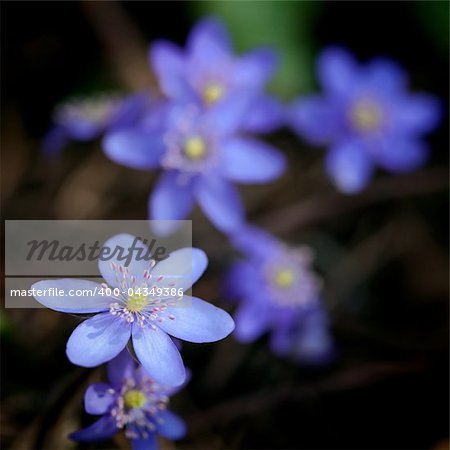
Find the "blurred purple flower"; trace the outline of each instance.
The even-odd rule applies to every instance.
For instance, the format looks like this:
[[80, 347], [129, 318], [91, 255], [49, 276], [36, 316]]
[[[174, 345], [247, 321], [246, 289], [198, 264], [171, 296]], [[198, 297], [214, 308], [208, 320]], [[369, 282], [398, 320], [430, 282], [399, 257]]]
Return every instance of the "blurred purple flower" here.
[[[67, 356], [72, 363], [85, 367], [93, 367], [109, 361], [122, 351], [132, 336], [134, 350], [145, 370], [158, 382], [168, 385], [180, 385], [185, 380], [185, 370], [179, 351], [170, 336], [195, 343], [212, 342], [225, 338], [234, 330], [234, 323], [231, 317], [224, 311], [198, 298], [178, 293], [187, 290], [200, 278], [207, 266], [207, 258], [203, 251], [193, 248], [184, 248], [171, 253], [168, 258], [156, 264], [154, 260], [137, 259], [135, 252], [129, 265], [125, 267], [115, 257], [112, 261], [99, 260], [99, 270], [107, 284], [102, 285], [92, 281], [74, 279], [44, 280], [36, 283], [31, 287], [41, 291], [40, 295], [36, 293], [35, 298], [46, 307], [57, 311], [71, 313], [98, 313], [82, 323], [74, 330], [67, 343]], [[136, 237], [126, 234], [120, 234], [109, 239], [103, 246], [113, 250], [119, 247], [131, 249]], [[89, 290], [93, 295], [69, 296], [69, 290]], [[64, 290], [66, 296], [58, 297], [51, 295], [51, 288]], [[99, 290], [109, 286], [117, 291], [110, 296]], [[141, 241], [136, 242], [144, 255], [149, 250]], [[165, 287], [168, 291], [157, 292]]]
[[85, 142], [98, 138], [108, 130], [119, 127], [133, 124], [143, 112], [149, 102], [148, 94], [140, 93], [125, 97], [115, 94], [104, 94], [82, 98], [76, 98], [60, 105], [54, 113], [54, 125], [44, 138], [43, 147], [44, 153], [50, 156], [60, 152], [69, 140]]
[[420, 137], [435, 128], [440, 120], [441, 112], [439, 101], [430, 95], [424, 94], [411, 94], [407, 92], [408, 83], [407, 76], [395, 62], [385, 59], [376, 59], [365, 65], [359, 65], [346, 50], [339, 48], [329, 48], [322, 53], [318, 62], [318, 75], [324, 91], [322, 95], [315, 95], [301, 98], [294, 102], [290, 111], [289, 120], [294, 130], [314, 145], [330, 145], [326, 161], [326, 170], [336, 186], [342, 192], [351, 194], [360, 191], [369, 183], [376, 165], [392, 172], [403, 172], [416, 169], [426, 162], [429, 150]]
[[271, 132], [280, 126], [283, 120], [283, 109], [278, 100], [264, 92], [265, 86], [273, 76], [277, 65], [277, 55], [269, 48], [260, 48], [239, 57], [234, 55], [228, 33], [223, 23], [214, 18], [206, 18], [197, 23], [191, 32], [184, 51], [169, 41], [162, 40], [154, 43], [150, 50], [150, 63], [159, 80], [162, 91], [169, 99], [199, 102], [206, 108], [213, 108], [233, 96], [244, 97], [251, 100], [246, 114], [240, 124], [242, 130], [259, 133]]
[[232, 238], [233, 244], [245, 255], [245, 259], [236, 263], [231, 267], [225, 280], [225, 292], [227, 297], [239, 300], [239, 305], [235, 317], [235, 337], [242, 342], [252, 342], [267, 332], [271, 333], [270, 344], [273, 351], [280, 355], [289, 355], [304, 363], [325, 363], [333, 357], [333, 344], [326, 315], [323, 309], [320, 296], [321, 282], [311, 268], [312, 256], [310, 247], [289, 248], [270, 235], [259, 229], [249, 227]]
[[130, 441], [134, 450], [148, 450], [157, 449], [157, 434], [172, 440], [180, 439], [186, 434], [186, 427], [182, 419], [167, 409], [170, 396], [175, 394], [181, 387], [175, 388], [161, 385], [147, 375], [141, 366], [137, 367], [127, 350], [123, 350], [119, 355], [109, 362], [107, 367], [109, 383], [95, 383], [89, 386], [85, 393], [84, 401], [86, 412], [93, 415], [101, 415], [102, 417], [88, 427], [71, 434], [70, 438], [79, 442], [93, 442], [108, 439], [121, 430], [125, 429], [125, 435]]
[[[249, 100], [245, 97], [231, 96], [223, 100], [215, 108], [204, 110], [201, 106], [194, 103], [171, 103], [160, 107], [159, 114], [151, 113], [150, 120], [142, 122], [140, 128], [126, 128], [108, 133], [104, 140], [104, 151], [114, 161], [133, 168], [147, 169], [161, 166], [165, 171], [158, 180], [149, 200], [149, 219], [164, 220], [180, 220], [186, 218], [192, 209], [196, 200], [211, 221], [221, 230], [230, 231], [242, 225], [244, 221], [244, 210], [237, 190], [231, 182], [250, 183], [263, 183], [278, 178], [284, 170], [286, 165], [284, 156], [270, 145], [247, 136], [236, 135]], [[166, 229], [159, 232], [171, 233], [172, 229]]]

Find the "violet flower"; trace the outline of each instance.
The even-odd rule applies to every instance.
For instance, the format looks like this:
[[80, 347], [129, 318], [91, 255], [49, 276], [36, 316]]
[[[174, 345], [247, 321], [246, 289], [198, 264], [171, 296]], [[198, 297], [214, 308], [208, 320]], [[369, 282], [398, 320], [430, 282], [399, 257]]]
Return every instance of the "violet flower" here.
[[277, 66], [277, 56], [273, 50], [266, 48], [259, 48], [240, 56], [234, 55], [228, 33], [222, 22], [215, 18], [206, 18], [197, 23], [191, 31], [184, 50], [168, 41], [162, 40], [153, 43], [150, 50], [150, 63], [160, 83], [162, 91], [169, 99], [199, 102], [206, 108], [213, 108], [225, 100], [233, 96], [244, 96], [252, 101], [241, 124], [241, 129], [246, 131], [260, 133], [272, 132], [280, 126], [284, 118], [283, 110], [278, 100], [263, 91], [274, 74]]
[[123, 350], [119, 355], [109, 362], [107, 367], [109, 383], [95, 383], [89, 386], [85, 393], [84, 400], [86, 412], [93, 415], [101, 415], [101, 418], [86, 428], [71, 434], [70, 438], [79, 442], [94, 442], [110, 438], [123, 429], [134, 450], [157, 450], [157, 436], [160, 435], [168, 439], [175, 440], [182, 438], [186, 432], [186, 427], [182, 419], [167, 409], [169, 397], [175, 394], [181, 387], [175, 388], [162, 385], [157, 382], [147, 375], [141, 366], [137, 367], [127, 350]]
[[[41, 292], [35, 294], [36, 301], [53, 310], [69, 313], [97, 313], [76, 327], [68, 341], [66, 351], [70, 362], [85, 367], [93, 367], [109, 361], [121, 352], [131, 338], [135, 352], [145, 370], [158, 382], [167, 385], [181, 385], [185, 378], [185, 370], [179, 351], [170, 336], [184, 340], [199, 343], [216, 341], [224, 338], [234, 330], [234, 323], [228, 313], [198, 298], [184, 294], [202, 275], [207, 265], [207, 258], [203, 251], [193, 248], [184, 248], [171, 253], [168, 258], [155, 264], [154, 260], [138, 259], [134, 252], [132, 262], [126, 268], [116, 259], [111, 261], [99, 260], [99, 270], [106, 282], [102, 285], [92, 281], [76, 279], [42, 280], [31, 287]], [[136, 237], [126, 234], [120, 234], [109, 239], [103, 246], [110, 249], [121, 248], [131, 248]], [[70, 296], [70, 289], [90, 290], [91, 295]], [[63, 289], [66, 296], [56, 297], [51, 295], [50, 288]], [[139, 240], [143, 255], [148, 248]]]
[[291, 107], [289, 120], [294, 130], [312, 144], [330, 146], [325, 163], [327, 171], [333, 182], [340, 191], [351, 194], [362, 190], [369, 183], [376, 165], [390, 172], [404, 172], [413, 170], [423, 165], [427, 161], [429, 149], [422, 139], [422, 135], [434, 129], [438, 123], [441, 115], [438, 99], [426, 94], [410, 94], [407, 89], [408, 83], [406, 74], [395, 62], [385, 59], [375, 59], [365, 65], [359, 65], [350, 53], [340, 48], [329, 48], [322, 53], [318, 61], [318, 74], [323, 90], [323, 94], [299, 98]]
[[116, 94], [98, 94], [94, 96], [74, 98], [58, 106], [53, 114], [54, 125], [44, 138], [43, 147], [44, 153], [50, 156], [60, 152], [67, 143], [71, 140], [83, 142], [93, 140], [101, 136], [107, 131], [115, 128], [133, 124], [141, 115], [149, 102], [148, 94], [140, 93], [126, 97]]
[[196, 103], [172, 103], [160, 107], [159, 121], [154, 119], [154, 110], [150, 122], [142, 122], [139, 128], [126, 128], [108, 133], [104, 140], [104, 151], [114, 161], [133, 168], [146, 169], [160, 167], [165, 170], [158, 180], [149, 199], [149, 218], [156, 220], [178, 220], [185, 219], [197, 201], [207, 217], [221, 230], [230, 231], [242, 225], [244, 221], [244, 212], [238, 191], [231, 182], [246, 183], [263, 183], [276, 179], [284, 171], [286, 164], [284, 156], [270, 145], [247, 136], [236, 135], [248, 104], [248, 98], [234, 96], [222, 101], [215, 108], [204, 110]]
[[326, 315], [321, 300], [321, 282], [311, 267], [312, 253], [309, 247], [290, 248], [263, 231], [249, 226], [232, 238], [233, 244], [244, 254], [245, 258], [231, 266], [225, 281], [225, 289], [227, 297], [238, 300], [238, 307], [234, 317], [236, 325], [234, 336], [241, 342], [253, 342], [265, 333], [270, 332], [270, 346], [277, 355], [289, 355], [304, 363], [317, 363], [329, 361], [333, 354], [333, 344]]

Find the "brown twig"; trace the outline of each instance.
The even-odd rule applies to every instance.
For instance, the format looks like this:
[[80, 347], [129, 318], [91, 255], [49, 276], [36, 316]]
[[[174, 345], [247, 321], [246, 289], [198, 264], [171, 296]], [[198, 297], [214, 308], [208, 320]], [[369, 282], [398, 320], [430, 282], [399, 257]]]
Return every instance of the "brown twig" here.
[[82, 0], [81, 4], [86, 16], [91, 23], [101, 42], [108, 57], [111, 66], [122, 83], [128, 88], [132, 90], [140, 90], [156, 84], [147, 63], [147, 42], [127, 15], [119, 1], [110, 2]]

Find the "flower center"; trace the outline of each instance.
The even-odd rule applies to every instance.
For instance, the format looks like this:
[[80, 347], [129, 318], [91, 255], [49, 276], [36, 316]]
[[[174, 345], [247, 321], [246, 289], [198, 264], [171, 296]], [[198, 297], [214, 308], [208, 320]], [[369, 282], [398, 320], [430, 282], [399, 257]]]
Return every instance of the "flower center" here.
[[359, 100], [353, 107], [350, 113], [350, 119], [353, 126], [358, 130], [364, 132], [369, 132], [374, 130], [380, 126], [382, 119], [382, 112], [379, 106], [375, 102], [368, 100]]
[[201, 137], [197, 136], [192, 136], [187, 139], [184, 144], [183, 151], [185, 155], [191, 160], [196, 161], [204, 158], [207, 152], [206, 143]]
[[274, 281], [277, 287], [284, 288], [288, 288], [292, 286], [294, 282], [294, 274], [292, 270], [290, 269], [280, 269], [275, 272]]
[[132, 295], [128, 296], [126, 304], [126, 307], [130, 312], [135, 313], [142, 311], [148, 304], [149, 303], [148, 298], [147, 296], [142, 294], [143, 293], [136, 292]]
[[216, 102], [222, 98], [224, 94], [224, 90], [223, 86], [217, 83], [210, 83], [204, 88], [202, 93], [203, 99], [206, 104], [212, 104]]
[[358, 130], [363, 132], [367, 132], [372, 131], [379, 127], [382, 119], [382, 113], [379, 106], [375, 103], [371, 101], [365, 100], [361, 100], [354, 105], [350, 115], [353, 126]]
[[147, 402], [147, 398], [144, 392], [140, 390], [135, 389], [131, 389], [133, 390], [130, 390], [124, 394], [124, 403], [125, 407], [130, 409], [135, 408], [142, 408], [145, 404]]

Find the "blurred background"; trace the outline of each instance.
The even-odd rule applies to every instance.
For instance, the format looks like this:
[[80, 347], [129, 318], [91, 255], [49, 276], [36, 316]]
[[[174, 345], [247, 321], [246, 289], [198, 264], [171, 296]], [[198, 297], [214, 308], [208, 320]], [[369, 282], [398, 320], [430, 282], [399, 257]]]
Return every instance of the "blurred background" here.
[[[278, 182], [263, 186], [249, 186], [242, 189], [249, 220], [293, 244], [308, 243], [316, 250], [317, 269], [324, 279], [326, 305], [338, 351], [337, 359], [327, 367], [307, 368], [272, 355], [264, 338], [252, 345], [240, 345], [232, 338], [210, 345], [184, 344], [184, 360], [194, 374], [189, 386], [172, 400], [172, 408], [188, 422], [188, 437], [175, 444], [163, 442], [164, 448], [221, 449], [297, 448], [306, 449], [448, 449], [448, 217], [448, 122], [447, 109], [440, 128], [428, 138], [433, 153], [427, 166], [415, 172], [397, 176], [380, 172], [363, 194], [350, 197], [337, 193], [323, 173], [323, 150], [310, 148], [286, 129], [268, 138], [289, 157], [289, 170]], [[212, 13], [225, 21], [239, 53], [260, 44], [273, 46], [281, 53], [281, 68], [269, 89], [286, 101], [318, 89], [314, 74], [314, 60], [321, 48], [330, 44], [343, 44], [363, 61], [382, 54], [397, 60], [410, 73], [412, 89], [436, 94], [448, 105], [449, 2], [238, 2], [5, 2], [1, 3], [1, 69], [2, 219], [145, 219], [147, 199], [155, 178], [154, 172], [138, 172], [114, 164], [104, 156], [98, 143], [71, 143], [57, 158], [43, 158], [40, 148], [44, 134], [50, 129], [53, 108], [67, 97], [105, 91], [131, 92], [156, 85], [146, 63], [147, 43], [160, 36], [182, 44], [196, 19]], [[65, 356], [66, 339], [79, 320], [50, 310], [2, 310], [0, 325], [2, 348], [1, 431], [2, 449], [128, 448], [124, 437], [93, 445], [78, 446], [65, 436], [93, 420], [83, 412], [82, 395], [88, 383], [103, 378], [103, 368], [88, 370], [70, 365]], [[236, 254], [197, 210], [193, 217], [193, 244], [205, 250], [212, 261], [195, 294], [231, 310], [220, 294], [221, 275]]]

